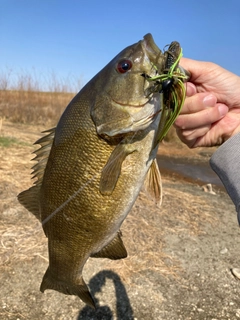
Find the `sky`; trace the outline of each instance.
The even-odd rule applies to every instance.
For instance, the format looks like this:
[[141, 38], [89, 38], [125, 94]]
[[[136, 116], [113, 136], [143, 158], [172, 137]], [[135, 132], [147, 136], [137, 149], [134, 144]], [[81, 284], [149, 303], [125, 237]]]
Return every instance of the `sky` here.
[[[33, 73], [38, 76], [52, 74], [61, 79], [72, 81], [76, 79], [82, 79], [83, 83], [87, 82], [124, 48], [142, 39], [145, 34], [151, 33], [156, 44], [161, 49], [174, 40], [180, 42], [185, 57], [199, 60], [212, 61], [233, 72], [240, 75], [240, 0], [234, 0], [223, 1], [215, 0], [128, 0], [0, 0], [0, 75], [8, 70], [14, 73]], [[43, 76], [40, 81], [45, 81]]]

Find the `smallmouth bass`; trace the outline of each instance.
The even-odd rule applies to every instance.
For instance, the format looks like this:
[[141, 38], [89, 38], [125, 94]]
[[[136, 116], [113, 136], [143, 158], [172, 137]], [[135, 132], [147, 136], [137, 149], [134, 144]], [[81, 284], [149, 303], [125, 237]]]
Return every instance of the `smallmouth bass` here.
[[160, 123], [165, 100], [159, 92], [162, 85], [158, 80], [152, 82], [147, 80], [163, 73], [169, 63], [169, 54], [162, 53], [154, 42], [151, 34], [146, 34], [144, 39], [126, 48], [112, 60], [91, 80], [87, 83], [68, 105], [55, 128], [47, 131], [45, 136], [37, 141], [41, 146], [35, 153], [37, 162], [33, 169], [33, 177], [37, 178], [34, 186], [18, 195], [19, 202], [37, 217], [41, 221], [44, 232], [48, 239], [49, 265], [41, 283], [40, 290], [52, 289], [66, 294], [78, 296], [90, 306], [95, 307], [94, 301], [82, 276], [82, 270], [89, 257], [99, 258], [120, 259], [127, 257], [127, 252], [122, 240], [120, 227], [133, 205], [144, 182], [148, 192], [160, 203], [161, 197], [161, 180], [156, 158], [160, 133]]

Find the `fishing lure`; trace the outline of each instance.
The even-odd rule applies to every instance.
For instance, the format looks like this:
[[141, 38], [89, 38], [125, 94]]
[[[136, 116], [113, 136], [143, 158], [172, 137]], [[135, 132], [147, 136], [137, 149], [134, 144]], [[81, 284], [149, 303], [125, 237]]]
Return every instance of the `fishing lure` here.
[[[189, 79], [189, 73], [179, 66], [179, 62], [182, 56], [182, 49], [177, 41], [173, 41], [164, 53], [166, 58], [165, 67], [162, 74], [152, 77], [147, 77], [146, 79], [151, 82], [151, 80], [155, 82], [154, 90], [159, 91], [161, 97], [163, 108], [160, 122], [157, 135], [157, 143], [161, 141], [165, 137], [176, 118], [179, 114], [184, 103], [186, 94], [186, 89], [183, 83]], [[152, 66], [156, 69], [156, 66]]]

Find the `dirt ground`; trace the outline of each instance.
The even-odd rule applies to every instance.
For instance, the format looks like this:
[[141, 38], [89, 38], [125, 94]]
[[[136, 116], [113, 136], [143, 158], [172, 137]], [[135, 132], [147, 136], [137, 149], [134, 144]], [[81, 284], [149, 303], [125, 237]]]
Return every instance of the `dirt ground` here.
[[[221, 187], [213, 185], [213, 192], [204, 192], [202, 185], [209, 181], [190, 178], [172, 169], [162, 170], [163, 186], [163, 202], [160, 209], [142, 192], [122, 227], [123, 236], [128, 252], [128, 258], [120, 261], [111, 261], [107, 259], [89, 259], [84, 269], [84, 277], [98, 306], [95, 312], [76, 297], [64, 295], [50, 290], [42, 294], [38, 289], [48, 264], [47, 243], [39, 222], [18, 203], [16, 197], [18, 193], [31, 185], [30, 174], [31, 160], [34, 149], [32, 143], [40, 137], [40, 131], [47, 128], [36, 126], [18, 125], [4, 122], [1, 129], [0, 164], [0, 277], [1, 284], [0, 297], [0, 319], [75, 319], [162, 320], [177, 320], [204, 319], [215, 320], [240, 319], [240, 280], [232, 274], [232, 268], [240, 268], [240, 234], [234, 207], [229, 197]], [[159, 158], [163, 157], [167, 160], [186, 160], [186, 164], [195, 163], [201, 168], [205, 168], [213, 150], [209, 149], [190, 150], [180, 144], [164, 143], [159, 147]]]

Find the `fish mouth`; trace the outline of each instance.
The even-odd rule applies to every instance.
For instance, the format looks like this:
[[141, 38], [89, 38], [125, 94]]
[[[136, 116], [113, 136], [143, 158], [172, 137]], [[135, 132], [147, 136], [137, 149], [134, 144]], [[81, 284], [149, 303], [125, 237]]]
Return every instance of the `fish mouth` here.
[[150, 81], [147, 79], [158, 76], [162, 73], [163, 73], [164, 67], [165, 69], [166, 58], [164, 54], [155, 43], [151, 34], [149, 33], [144, 36], [142, 41], [141, 42], [142, 48], [150, 61], [152, 65], [152, 69], [147, 72], [148, 73], [143, 73], [142, 75], [145, 79], [144, 89], [144, 93], [146, 98], [150, 98], [153, 94], [159, 92], [159, 86], [160, 82], [156, 79], [155, 81], [152, 80]]
[[[164, 54], [158, 47], [155, 43], [153, 38], [151, 34], [149, 33], [143, 37], [142, 43], [143, 49], [147, 51], [148, 56], [153, 63], [154, 65], [157, 69], [158, 73], [160, 73], [166, 69], [166, 57]], [[187, 70], [186, 70], [180, 65], [178, 65], [178, 69], [179, 68], [181, 73], [185, 74], [186, 78], [183, 79], [184, 82], [188, 81], [191, 77], [191, 73]]]

